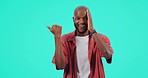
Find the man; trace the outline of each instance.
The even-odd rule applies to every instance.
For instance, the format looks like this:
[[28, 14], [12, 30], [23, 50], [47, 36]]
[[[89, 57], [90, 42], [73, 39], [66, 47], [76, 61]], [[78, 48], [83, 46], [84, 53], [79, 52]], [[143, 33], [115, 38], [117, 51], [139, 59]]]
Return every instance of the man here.
[[74, 16], [73, 19], [76, 30], [72, 32], [62, 36], [61, 37], [62, 27], [58, 25], [53, 25], [52, 28], [49, 26], [46, 27], [54, 34], [55, 42], [55, 54], [52, 61], [56, 66], [57, 70], [64, 69], [64, 78], [105, 78], [103, 65], [102, 62], [101, 57], [105, 57], [107, 62], [107, 63], [111, 63], [113, 51], [110, 45], [110, 43], [109, 39], [105, 36], [101, 34], [96, 32], [93, 26], [92, 19], [89, 11], [87, 7], [83, 6], [80, 6], [76, 8], [74, 12]]

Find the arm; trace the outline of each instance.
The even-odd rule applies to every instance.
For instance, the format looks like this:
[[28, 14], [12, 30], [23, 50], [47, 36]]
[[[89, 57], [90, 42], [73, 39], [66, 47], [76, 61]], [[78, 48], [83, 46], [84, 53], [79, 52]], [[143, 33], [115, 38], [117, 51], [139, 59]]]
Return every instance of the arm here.
[[49, 26], [47, 26], [50, 31], [54, 34], [55, 44], [55, 64], [57, 69], [64, 69], [66, 65], [65, 58], [65, 57], [62, 51], [61, 41], [61, 37], [62, 27], [57, 25], [53, 25], [51, 29]]
[[[99, 48], [99, 49], [103, 55], [106, 59], [110, 59], [112, 58], [113, 50], [108, 46], [110, 45], [108, 45], [102, 40], [100, 36], [99, 37], [97, 33], [95, 33], [93, 34], [92, 35], [95, 41]], [[107, 61], [108, 61], [109, 60], [107, 60]]]
[[[113, 51], [100, 37], [100, 35], [99, 37], [97, 33], [93, 33], [92, 35], [95, 41], [98, 46], [99, 49], [103, 55], [106, 59], [108, 63], [112, 63], [111, 62]], [[91, 32], [95, 31], [94, 30], [92, 22], [92, 20], [89, 10], [87, 10], [88, 24], [88, 30]]]

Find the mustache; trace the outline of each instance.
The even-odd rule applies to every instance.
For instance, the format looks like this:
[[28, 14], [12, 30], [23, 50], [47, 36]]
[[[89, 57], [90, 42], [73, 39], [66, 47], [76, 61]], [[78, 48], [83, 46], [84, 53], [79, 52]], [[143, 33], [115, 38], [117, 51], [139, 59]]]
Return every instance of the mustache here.
[[88, 25], [86, 24], [84, 24], [86, 27], [84, 32], [80, 32], [78, 28], [77, 24], [74, 23], [74, 25], [77, 31], [82, 34], [86, 32], [88, 29]]
[[74, 25], [75, 27], [81, 25], [87, 26], [88, 28], [88, 25], [86, 24], [78, 24], [74, 23]]

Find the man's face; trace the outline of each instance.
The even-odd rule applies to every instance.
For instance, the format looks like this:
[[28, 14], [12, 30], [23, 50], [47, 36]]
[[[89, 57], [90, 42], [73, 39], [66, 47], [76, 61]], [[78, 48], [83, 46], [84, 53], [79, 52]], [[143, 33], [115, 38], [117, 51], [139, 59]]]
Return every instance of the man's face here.
[[87, 18], [86, 10], [84, 9], [80, 9], [76, 10], [76, 11], [73, 18], [74, 24], [76, 29], [80, 34], [84, 34], [88, 29]]

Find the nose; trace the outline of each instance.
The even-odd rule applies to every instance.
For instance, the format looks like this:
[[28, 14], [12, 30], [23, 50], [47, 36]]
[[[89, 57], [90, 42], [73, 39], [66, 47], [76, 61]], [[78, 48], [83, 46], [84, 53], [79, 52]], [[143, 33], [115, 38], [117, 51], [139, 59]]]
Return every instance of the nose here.
[[80, 19], [79, 23], [82, 24], [84, 23], [84, 20], [82, 19]]

